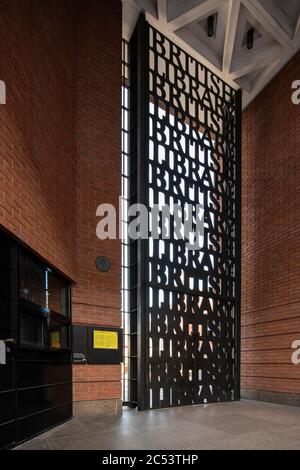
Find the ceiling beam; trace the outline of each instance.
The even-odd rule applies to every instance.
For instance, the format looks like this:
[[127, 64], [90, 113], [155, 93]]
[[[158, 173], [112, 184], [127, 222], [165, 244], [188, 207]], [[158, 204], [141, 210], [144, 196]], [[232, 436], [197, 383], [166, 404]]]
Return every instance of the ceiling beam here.
[[131, 37], [138, 19], [140, 13], [142, 9], [141, 8], [135, 1], [131, 0], [122, 0], [123, 8], [122, 37], [128, 41], [129, 41]]
[[168, 13], [167, 0], [157, 0], [158, 19], [158, 20], [164, 22], [162, 23], [167, 23], [168, 21]]
[[251, 76], [249, 79], [249, 76], [241, 77], [237, 80], [243, 90], [243, 108], [247, 106], [248, 101], [249, 97], [256, 89], [256, 88], [261, 86], [261, 84], [265, 82], [266, 78], [267, 78], [278, 63], [280, 61], [277, 61], [264, 68], [258, 77], [251, 81]]
[[153, 4], [152, 0], [136, 0], [141, 7], [143, 9], [150, 12], [152, 15], [156, 16], [157, 14], [157, 9], [155, 3]]
[[[225, 81], [235, 89], [241, 86], [244, 90], [243, 97], [243, 109], [248, 105], [268, 82], [272, 79], [300, 48], [300, 16], [294, 21], [294, 25], [292, 29], [292, 23], [274, 3], [274, 10], [267, 11], [263, 1], [253, 0], [204, 0], [200, 3], [179, 16], [168, 22], [168, 0], [122, 0], [124, 5], [123, 26], [123, 33], [126, 39], [129, 39], [140, 12], [145, 11], [147, 20], [156, 28], [164, 33], [167, 37]], [[185, 35], [191, 34], [189, 28], [185, 29], [188, 24], [207, 17], [219, 11], [218, 21], [222, 22], [221, 27], [223, 28], [221, 46], [218, 43], [216, 54], [213, 54], [197, 43], [196, 38], [192, 41], [190, 37]], [[267, 32], [274, 38], [273, 47], [271, 44], [255, 48], [255, 52], [247, 54], [247, 51], [235, 53], [235, 42], [240, 32], [241, 6], [245, 7], [255, 20], [258, 32], [263, 35]], [[225, 14], [219, 14], [226, 4]], [[261, 73], [254, 76], [252, 72], [257, 70]]]
[[242, 2], [245, 6], [250, 12], [259, 22], [272, 36], [275, 39], [283, 46], [287, 46], [292, 47], [292, 40], [286, 32], [267, 10], [266, 10], [258, 0], [242, 0]]
[[190, 23], [215, 11], [220, 5], [224, 4], [224, 0], [206, 0], [206, 1], [187, 11], [183, 14], [175, 18], [175, 19], [168, 23], [168, 31], [174, 32]]
[[236, 65], [234, 70], [229, 75], [232, 80], [234, 80], [251, 72], [255, 70], [255, 69], [259, 69], [270, 64], [279, 59], [282, 51], [277, 44], [273, 46], [268, 46], [262, 47], [260, 51], [257, 51], [255, 56], [254, 56], [253, 60], [250, 60], [250, 56], [248, 61], [243, 61], [240, 65]]
[[266, 68], [255, 82], [254, 86], [252, 88], [249, 93], [244, 93], [243, 96], [243, 109], [245, 109], [250, 103], [259, 93], [264, 87], [273, 77], [280, 68], [280, 60], [277, 61], [271, 64]]
[[178, 34], [177, 37], [178, 37], [184, 41], [196, 51], [200, 53], [201, 55], [206, 57], [210, 63], [217, 67], [220, 72], [222, 68], [222, 61], [218, 53], [217, 53], [213, 50], [205, 45], [201, 39], [197, 37], [188, 31], [184, 31], [182, 34]]
[[300, 11], [299, 13], [298, 20], [297, 20], [295, 28], [294, 35], [293, 39], [294, 43], [296, 42], [298, 34], [300, 33]]
[[224, 44], [223, 59], [223, 63], [222, 68], [224, 73], [228, 73], [230, 70], [235, 41], [238, 22], [240, 6], [240, 0], [229, 0], [228, 12], [227, 21], [226, 31]]
[[[233, 81], [232, 81], [228, 75], [224, 74], [206, 58], [203, 56], [192, 47], [190, 46], [182, 39], [176, 34], [171, 31], [164, 30], [164, 35], [170, 40], [180, 47], [188, 54], [195, 59], [205, 66], [211, 71], [221, 78], [221, 79], [226, 81], [233, 89], [237, 89], [240, 87]], [[151, 15], [146, 14], [146, 18], [149, 23], [155, 28], [159, 30], [161, 24]]]
[[246, 77], [240, 77], [238, 80], [238, 82], [244, 93], [245, 92], [250, 93], [252, 89], [252, 84], [250, 80]]

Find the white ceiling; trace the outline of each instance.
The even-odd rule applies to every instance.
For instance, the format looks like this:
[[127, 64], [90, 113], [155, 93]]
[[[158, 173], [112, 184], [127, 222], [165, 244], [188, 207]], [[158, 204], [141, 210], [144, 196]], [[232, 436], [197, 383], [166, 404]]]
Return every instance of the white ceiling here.
[[[140, 12], [145, 12], [148, 21], [186, 51], [228, 82], [233, 88], [243, 88], [243, 104], [244, 109], [300, 48], [300, 0], [123, 0], [123, 37], [129, 41]], [[207, 17], [215, 14], [216, 22], [216, 27], [214, 37], [207, 37]], [[248, 50], [245, 41], [247, 32], [251, 27], [255, 29], [253, 49]]]

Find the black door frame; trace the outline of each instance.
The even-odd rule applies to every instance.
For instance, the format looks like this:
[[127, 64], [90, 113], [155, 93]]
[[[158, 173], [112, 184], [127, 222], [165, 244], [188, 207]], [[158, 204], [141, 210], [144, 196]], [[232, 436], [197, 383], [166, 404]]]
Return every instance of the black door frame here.
[[[5, 341], [6, 349], [6, 365], [0, 365], [0, 371], [2, 378], [0, 382], [0, 413], [1, 417], [0, 432], [0, 448], [13, 447], [16, 443], [17, 402], [16, 383], [15, 358], [15, 351], [17, 339], [17, 304], [15, 295], [17, 282], [16, 261], [16, 247], [6, 235], [0, 232], [0, 280], [1, 284], [0, 293], [0, 340]], [[4, 285], [4, 291], [2, 291], [2, 285]], [[3, 418], [8, 413], [7, 417]]]
[[[10, 316], [11, 328], [6, 330], [5, 339], [13, 338], [13, 343], [7, 343], [7, 347], [11, 350], [9, 354], [9, 359], [12, 365], [12, 379], [14, 402], [14, 410], [12, 414], [12, 421], [14, 425], [14, 438], [6, 441], [4, 439], [4, 426], [0, 427], [0, 448], [10, 448], [72, 418], [72, 372], [71, 349], [72, 342], [71, 333], [72, 312], [71, 305], [71, 285], [69, 280], [65, 278], [66, 286], [66, 307], [70, 314], [65, 316], [61, 314], [20, 299], [19, 294], [19, 257], [21, 252], [38, 266], [51, 273], [56, 277], [63, 279], [63, 276], [5, 232], [0, 230], [0, 241], [4, 239], [10, 248]], [[46, 345], [42, 347], [21, 345], [20, 330], [20, 320], [21, 310], [34, 317], [44, 318], [49, 328], [65, 327], [65, 333], [68, 338], [68, 349], [56, 349], [50, 346], [48, 335]], [[0, 324], [0, 339], [4, 339], [4, 334]], [[0, 413], [2, 403], [0, 394]], [[0, 372], [2, 367], [7, 367], [0, 365]]]

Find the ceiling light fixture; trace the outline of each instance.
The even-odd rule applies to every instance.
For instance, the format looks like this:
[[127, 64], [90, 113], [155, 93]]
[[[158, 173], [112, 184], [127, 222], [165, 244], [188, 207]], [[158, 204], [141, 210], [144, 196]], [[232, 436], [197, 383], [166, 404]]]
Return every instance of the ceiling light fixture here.
[[212, 37], [214, 35], [215, 21], [214, 15], [210, 15], [207, 19], [207, 33], [208, 37]]
[[249, 49], [249, 50], [253, 48], [254, 40], [254, 29], [252, 28], [250, 28], [247, 33], [247, 49]]

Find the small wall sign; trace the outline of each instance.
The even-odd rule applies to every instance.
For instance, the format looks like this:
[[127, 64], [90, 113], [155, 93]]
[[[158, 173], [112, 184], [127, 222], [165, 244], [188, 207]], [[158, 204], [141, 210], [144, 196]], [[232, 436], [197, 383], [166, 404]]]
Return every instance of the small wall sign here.
[[118, 364], [122, 363], [123, 357], [123, 333], [121, 328], [94, 326], [89, 325], [87, 328], [88, 330], [88, 339], [87, 350], [88, 354], [87, 361], [90, 364]]
[[93, 345], [94, 349], [109, 349], [118, 350], [118, 332], [112, 331], [98, 330], [94, 330], [93, 333]]

